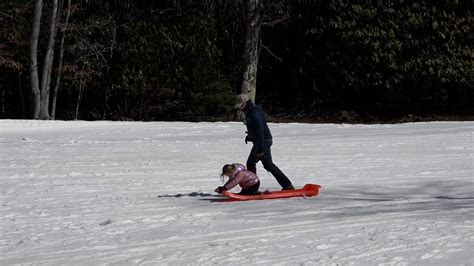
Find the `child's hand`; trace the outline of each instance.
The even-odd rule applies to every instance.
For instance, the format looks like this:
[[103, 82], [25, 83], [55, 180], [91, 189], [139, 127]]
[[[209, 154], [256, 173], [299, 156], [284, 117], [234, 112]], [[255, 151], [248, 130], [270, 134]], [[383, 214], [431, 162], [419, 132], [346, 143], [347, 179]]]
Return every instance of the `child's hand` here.
[[224, 191], [224, 187], [220, 186], [221, 187], [217, 187], [215, 190], [215, 192], [220, 194]]

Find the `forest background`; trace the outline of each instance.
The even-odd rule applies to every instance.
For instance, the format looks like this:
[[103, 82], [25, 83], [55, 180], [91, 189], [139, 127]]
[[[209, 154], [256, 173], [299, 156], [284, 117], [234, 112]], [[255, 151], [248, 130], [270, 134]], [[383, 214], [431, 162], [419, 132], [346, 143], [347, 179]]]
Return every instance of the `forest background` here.
[[248, 91], [264, 109], [271, 121], [372, 123], [377, 122], [404, 122], [434, 120], [474, 120], [474, 17], [474, 2], [469, 0], [355, 1], [331, 0], [322, 1], [246, 0], [193, 0], [156, 1], [134, 0], [67, 0], [35, 1], [0, 0], [0, 118], [25, 119], [178, 121], [227, 121], [236, 119], [233, 101], [236, 94]]

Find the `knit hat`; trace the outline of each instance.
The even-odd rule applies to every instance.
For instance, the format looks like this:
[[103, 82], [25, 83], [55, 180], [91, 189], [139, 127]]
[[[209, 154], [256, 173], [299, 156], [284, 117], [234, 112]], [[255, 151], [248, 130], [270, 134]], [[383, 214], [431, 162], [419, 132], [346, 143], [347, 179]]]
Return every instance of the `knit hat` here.
[[250, 99], [249, 95], [244, 93], [245, 94], [240, 94], [236, 96], [236, 104], [234, 106], [235, 108], [239, 108], [245, 103], [249, 101]]

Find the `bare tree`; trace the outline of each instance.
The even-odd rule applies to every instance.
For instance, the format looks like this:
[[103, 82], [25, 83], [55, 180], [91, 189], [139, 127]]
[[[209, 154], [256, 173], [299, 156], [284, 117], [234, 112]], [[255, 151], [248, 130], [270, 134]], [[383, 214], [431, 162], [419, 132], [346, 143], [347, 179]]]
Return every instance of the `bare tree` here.
[[56, 28], [57, 23], [56, 19], [58, 7], [58, 0], [53, 0], [53, 7], [50, 21], [48, 46], [47, 47], [46, 54], [44, 60], [42, 77], [41, 84], [41, 104], [39, 118], [42, 119], [50, 119], [49, 110], [49, 104], [50, 90], [49, 83], [50, 79], [54, 55], [54, 48]]
[[[245, 13], [246, 15], [245, 22], [246, 26], [245, 47], [242, 60], [243, 71], [242, 72], [242, 78], [241, 93], [246, 93], [250, 95], [251, 100], [255, 102], [257, 79], [257, 72], [261, 48], [278, 61], [282, 62], [284, 60], [270, 50], [270, 48], [262, 44], [261, 35], [262, 27], [273, 27], [278, 24], [283, 23], [289, 19], [288, 8], [288, 1], [265, 1], [265, 8], [262, 0], [244, 0]], [[263, 21], [269, 19], [269, 21]]]
[[40, 90], [38, 68], [38, 42], [40, 31], [41, 18], [43, 5], [43, 0], [35, 0], [34, 5], [34, 11], [32, 28], [32, 32], [30, 40], [30, 80], [32, 92], [32, 114], [34, 119], [39, 119], [41, 101], [40, 100]]
[[82, 99], [83, 92], [86, 80], [85, 82], [85, 79], [86, 75], [84, 74], [85, 72], [86, 63], [84, 62], [79, 76], [79, 89], [76, 103], [75, 114], [75, 120], [77, 120], [79, 116], [79, 110]]
[[[80, 110], [83, 97], [87, 91], [87, 84], [95, 78], [103, 78], [107, 79], [111, 66], [111, 62], [115, 48], [117, 29], [116, 21], [113, 15], [105, 17], [90, 17], [86, 22], [70, 27], [69, 35], [71, 39], [72, 45], [68, 46], [69, 50], [74, 51], [75, 60], [69, 62], [68, 66], [69, 70], [74, 69], [73, 74], [73, 84], [78, 90], [75, 111], [75, 119], [80, 119]], [[107, 103], [110, 92], [106, 88], [105, 104], [107, 109]]]
[[241, 89], [241, 93], [245, 93], [249, 94], [252, 101], [255, 101], [257, 78], [257, 72], [260, 49], [260, 39], [262, 22], [263, 18], [262, 13], [263, 5], [262, 0], [245, 0], [246, 16], [246, 21], [247, 29], [246, 27], [245, 48], [243, 58], [243, 79]]
[[63, 62], [64, 50], [64, 43], [67, 29], [71, 12], [71, 0], [68, 0], [68, 3], [66, 13], [66, 17], [64, 26], [62, 26], [60, 30], [61, 32], [61, 37], [59, 51], [59, 57], [58, 62], [59, 60], [58, 72], [56, 77], [56, 81], [55, 86], [53, 92], [52, 105], [51, 114], [51, 118], [55, 120], [56, 112], [57, 96], [60, 86], [61, 79], [62, 73]]
[[50, 119], [49, 110], [49, 98], [51, 74], [54, 55], [54, 47], [57, 22], [58, 0], [53, 0], [53, 4], [51, 13], [51, 17], [49, 27], [50, 32], [49, 33], [48, 45], [46, 51], [42, 68], [41, 83], [39, 78], [38, 57], [38, 42], [40, 34], [40, 30], [41, 18], [43, 10], [43, 0], [35, 0], [34, 5], [34, 11], [31, 37], [30, 42], [30, 80], [32, 92], [32, 101], [33, 119]]
[[[111, 18], [111, 22], [112, 26], [111, 29], [112, 33], [112, 37], [109, 48], [110, 51], [109, 54], [108, 62], [106, 64], [106, 79], [108, 79], [110, 74], [111, 67], [111, 63], [114, 55], [114, 51], [116, 43], [116, 39], [117, 31], [118, 27], [115, 22], [116, 21]], [[109, 109], [108, 102], [111, 92], [114, 88], [114, 84], [110, 84], [110, 91], [107, 86], [106, 88], [105, 86], [105, 96], [104, 107], [102, 117], [103, 120], [107, 119], [106, 118], [107, 109]]]

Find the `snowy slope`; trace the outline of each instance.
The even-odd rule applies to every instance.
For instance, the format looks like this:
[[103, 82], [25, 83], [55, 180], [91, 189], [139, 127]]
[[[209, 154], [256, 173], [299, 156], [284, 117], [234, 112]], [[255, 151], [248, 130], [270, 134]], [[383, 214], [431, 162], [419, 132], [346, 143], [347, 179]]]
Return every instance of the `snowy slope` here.
[[[273, 154], [275, 163], [290, 177], [297, 187], [311, 182], [322, 185], [319, 197], [227, 203], [212, 191], [220, 184], [219, 171], [224, 163], [245, 162], [251, 146], [244, 144], [244, 125], [240, 123], [128, 122], [85, 122], [0, 120], [0, 265], [21, 264], [59, 265], [132, 264], [248, 264], [433, 265], [474, 265], [474, 149], [473, 140], [474, 122], [443, 122], [391, 125], [348, 125], [270, 124], [274, 138]], [[258, 173], [262, 180], [262, 189], [278, 189], [278, 183], [259, 163]]]

